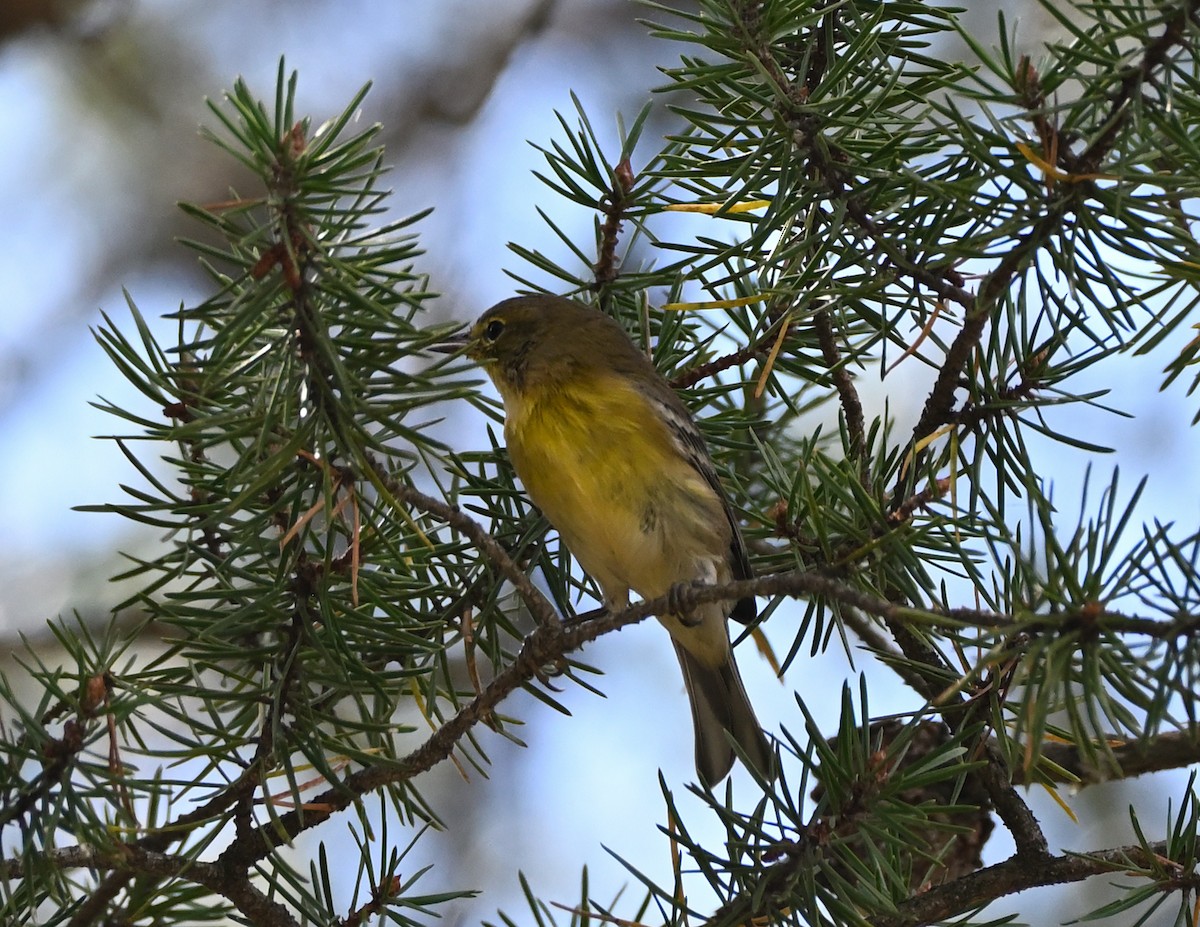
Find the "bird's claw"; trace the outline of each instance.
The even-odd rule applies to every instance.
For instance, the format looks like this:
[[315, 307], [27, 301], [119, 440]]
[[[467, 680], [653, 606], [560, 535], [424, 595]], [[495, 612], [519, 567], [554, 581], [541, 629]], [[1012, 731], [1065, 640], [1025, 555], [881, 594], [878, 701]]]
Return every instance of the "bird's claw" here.
[[684, 581], [673, 584], [667, 592], [667, 600], [669, 613], [675, 617], [684, 627], [697, 627], [702, 620], [694, 615], [688, 603], [689, 594], [693, 588], [700, 584], [693, 582]]

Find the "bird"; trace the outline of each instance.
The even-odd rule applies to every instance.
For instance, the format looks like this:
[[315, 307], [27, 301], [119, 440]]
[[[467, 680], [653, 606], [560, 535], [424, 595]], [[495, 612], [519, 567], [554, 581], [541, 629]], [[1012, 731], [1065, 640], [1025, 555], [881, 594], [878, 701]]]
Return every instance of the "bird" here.
[[[564, 297], [542, 294], [508, 298], [487, 309], [456, 343], [490, 376], [504, 404], [506, 450], [528, 496], [550, 522], [582, 569], [597, 582], [605, 607], [613, 613], [628, 607], [631, 591], [646, 600], [672, 595], [684, 584], [719, 584], [754, 576], [738, 521], [723, 489], [702, 434], [677, 393], [616, 320], [598, 310]], [[689, 700], [694, 731], [696, 769], [699, 781], [710, 788], [724, 779], [733, 767], [736, 743], [746, 762], [764, 778], [772, 775], [774, 754], [749, 700], [733, 654], [727, 618], [750, 624], [758, 615], [753, 596], [737, 600], [696, 605], [682, 614], [668, 613], [655, 616], [671, 635]]]

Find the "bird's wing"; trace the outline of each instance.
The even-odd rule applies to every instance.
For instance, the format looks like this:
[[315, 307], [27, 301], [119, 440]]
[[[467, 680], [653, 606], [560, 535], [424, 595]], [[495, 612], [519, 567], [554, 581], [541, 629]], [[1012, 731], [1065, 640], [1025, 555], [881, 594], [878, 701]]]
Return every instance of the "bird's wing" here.
[[[753, 573], [748, 554], [736, 515], [720, 480], [701, 432], [681, 400], [672, 391], [668, 397], [657, 395], [648, 390], [642, 390], [643, 395], [656, 409], [667, 426], [678, 449], [688, 462], [706, 481], [720, 501], [730, 529], [729, 563], [734, 579], [753, 579]], [[757, 604], [752, 596], [737, 601], [730, 616], [742, 624], [750, 624], [757, 616]]]

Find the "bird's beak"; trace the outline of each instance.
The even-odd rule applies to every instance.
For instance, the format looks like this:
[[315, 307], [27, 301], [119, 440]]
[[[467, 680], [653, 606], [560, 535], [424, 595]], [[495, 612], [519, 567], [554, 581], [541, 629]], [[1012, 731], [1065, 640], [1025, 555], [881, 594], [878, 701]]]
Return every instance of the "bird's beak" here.
[[425, 349], [431, 352], [450, 355], [460, 353], [467, 347], [470, 341], [469, 331], [465, 329], [461, 331], [447, 336], [440, 341], [430, 345]]

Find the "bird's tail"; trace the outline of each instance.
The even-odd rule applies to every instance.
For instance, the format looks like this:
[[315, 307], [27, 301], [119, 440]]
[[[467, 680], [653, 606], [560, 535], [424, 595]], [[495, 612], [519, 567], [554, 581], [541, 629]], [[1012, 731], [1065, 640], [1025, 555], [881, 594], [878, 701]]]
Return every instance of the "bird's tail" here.
[[675, 640], [675, 648], [681, 665], [694, 723], [696, 768], [701, 782], [710, 788], [721, 781], [731, 770], [736, 755], [729, 739], [737, 744], [749, 765], [768, 778], [772, 777], [774, 754], [749, 701], [732, 653], [727, 652], [725, 661], [716, 666], [706, 666]]

